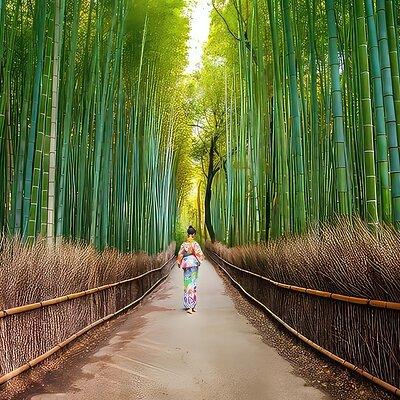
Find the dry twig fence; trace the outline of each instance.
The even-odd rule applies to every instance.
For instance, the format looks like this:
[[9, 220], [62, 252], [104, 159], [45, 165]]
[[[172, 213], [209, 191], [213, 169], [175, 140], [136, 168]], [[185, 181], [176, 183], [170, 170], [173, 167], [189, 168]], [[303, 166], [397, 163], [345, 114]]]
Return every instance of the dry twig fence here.
[[[276, 320], [297, 337], [316, 350], [345, 367], [357, 373], [395, 395], [400, 397], [399, 373], [400, 369], [397, 357], [399, 356], [399, 319], [400, 303], [345, 295], [280, 283], [267, 277], [237, 266], [229, 262], [217, 254], [218, 248], [209, 243], [206, 250], [208, 255], [243, 293], [263, 308]], [[385, 332], [385, 327], [391, 324], [393, 328]]]
[[[137, 276], [117, 282], [43, 301], [6, 309], [0, 311], [0, 355], [1, 359], [0, 368], [0, 386], [16, 376], [40, 363], [91, 329], [109, 320], [136, 305], [168, 276], [172, 268], [175, 257], [173, 255], [158, 268], [151, 269]], [[143, 255], [148, 263], [151, 258]], [[170, 250], [166, 254], [171, 254]]]

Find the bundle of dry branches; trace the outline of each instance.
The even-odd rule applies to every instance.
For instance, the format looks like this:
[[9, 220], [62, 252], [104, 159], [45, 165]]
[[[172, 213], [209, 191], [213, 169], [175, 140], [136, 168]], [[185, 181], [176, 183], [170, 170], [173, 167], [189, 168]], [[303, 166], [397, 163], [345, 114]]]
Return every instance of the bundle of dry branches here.
[[[58, 297], [135, 277], [147, 271], [160, 267], [173, 256], [175, 249], [174, 243], [163, 253], [153, 256], [142, 253], [136, 254], [123, 254], [111, 248], [99, 253], [91, 246], [83, 244], [66, 243], [56, 247], [49, 247], [45, 241], [39, 241], [33, 246], [23, 246], [19, 240], [10, 240], [3, 237], [0, 241], [0, 309], [7, 309]], [[122, 284], [93, 294], [23, 313], [0, 318], [0, 376], [9, 372], [44, 353], [59, 343], [95, 321], [117, 311], [141, 296], [167, 272], [168, 265], [160, 270], [133, 281]]]
[[[326, 225], [303, 236], [287, 238], [261, 245], [251, 245], [229, 248], [219, 243], [208, 243], [206, 248], [234, 265], [281, 283], [351, 296], [395, 302], [400, 302], [400, 234], [387, 227], [379, 226], [376, 233], [371, 233], [361, 220], [341, 220], [332, 225]], [[293, 328], [314, 342], [338, 356], [395, 386], [400, 388], [400, 311], [382, 309], [319, 297], [293, 291], [278, 287], [259, 278], [237, 270], [227, 265], [223, 265], [247, 291]]]

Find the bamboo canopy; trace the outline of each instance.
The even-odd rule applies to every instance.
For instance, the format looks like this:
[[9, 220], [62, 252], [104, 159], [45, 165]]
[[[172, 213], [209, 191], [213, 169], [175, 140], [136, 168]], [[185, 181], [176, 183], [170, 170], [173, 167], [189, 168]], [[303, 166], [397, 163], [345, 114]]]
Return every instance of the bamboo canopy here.
[[[204, 210], [197, 205], [193, 219], [206, 223], [211, 237], [233, 244], [264, 241], [291, 233], [300, 233], [337, 215], [360, 215], [374, 230], [379, 221], [400, 227], [400, 98], [398, 17], [400, 13], [398, 0], [327, 0], [320, 2], [313, 0], [234, 0], [213, 2], [211, 33], [205, 51], [203, 68], [193, 76], [184, 76], [188, 22], [183, 12], [184, 4], [177, 0], [170, 5], [176, 12], [163, 19], [166, 4], [145, 6], [145, 0], [112, 2], [55, 0], [37, 0], [34, 7], [26, 7], [21, 0], [7, 0], [0, 3], [0, 61], [2, 68], [0, 99], [0, 197], [4, 200], [0, 208], [0, 227], [4, 233], [20, 236], [31, 243], [39, 236], [48, 237], [49, 243], [66, 238], [89, 241], [99, 248], [115, 247], [123, 251], [163, 251], [175, 236], [182, 206], [187, 195], [193, 139], [190, 131], [193, 120], [206, 121], [209, 161], [200, 156], [208, 182], [197, 182], [199, 204], [204, 199]], [[206, 106], [202, 113], [196, 112], [199, 97]]]
[[[187, 132], [178, 96], [172, 96], [182, 84], [177, 80], [186, 63], [185, 40], [188, 27], [187, 19], [181, 14], [182, 4], [169, 5], [178, 9], [159, 24], [163, 10], [155, 5], [147, 7], [146, 2], [80, 0], [75, 2], [67, 0], [38, 0], [30, 7], [20, 0], [8, 0], [0, 2], [0, 63], [2, 71], [0, 88], [0, 230], [5, 234], [22, 237], [30, 244], [39, 236], [47, 237], [50, 244], [63, 238], [92, 242], [97, 248], [114, 247], [126, 252], [143, 250], [154, 254], [166, 249], [174, 237], [178, 202], [181, 190], [177, 168], [177, 138]], [[159, 41], [148, 40], [157, 36]]]
[[[231, 245], [260, 242], [293, 233], [304, 233], [312, 227], [340, 215], [359, 215], [375, 230], [379, 221], [399, 228], [399, 155], [399, 42], [398, 27], [399, 1], [341, 0], [315, 1], [272, 0], [256, 1], [231, 0], [227, 2], [214, 1], [214, 22], [208, 44], [206, 62], [211, 70], [220, 68], [226, 76], [219, 84], [225, 88], [225, 137], [221, 140], [218, 155], [223, 167], [218, 170], [212, 185], [214, 195], [211, 203], [212, 225], [216, 238]], [[222, 36], [230, 44], [220, 46]], [[226, 61], [215, 66], [215, 58]]]

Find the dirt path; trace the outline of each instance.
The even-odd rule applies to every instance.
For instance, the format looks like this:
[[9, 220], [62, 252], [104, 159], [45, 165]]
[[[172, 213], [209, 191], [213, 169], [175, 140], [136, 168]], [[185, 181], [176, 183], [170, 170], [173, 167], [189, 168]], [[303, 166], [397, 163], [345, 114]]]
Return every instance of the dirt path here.
[[99, 400], [124, 399], [169, 400], [204, 399], [237, 400], [242, 399], [261, 400], [310, 400], [329, 399], [318, 389], [304, 385], [305, 381], [292, 373], [292, 367], [275, 350], [264, 343], [254, 327], [236, 311], [233, 301], [225, 292], [223, 282], [209, 262], [205, 262], [201, 267], [199, 282], [199, 300], [198, 313], [189, 316], [181, 308], [182, 278], [180, 269], [175, 268], [166, 283], [158, 290], [139, 308], [133, 311], [121, 322], [110, 341], [95, 353], [86, 358], [82, 366], [75, 368], [68, 366], [64, 369], [61, 380], [46, 383], [32, 399], [36, 400], [55, 399], [95, 399]]

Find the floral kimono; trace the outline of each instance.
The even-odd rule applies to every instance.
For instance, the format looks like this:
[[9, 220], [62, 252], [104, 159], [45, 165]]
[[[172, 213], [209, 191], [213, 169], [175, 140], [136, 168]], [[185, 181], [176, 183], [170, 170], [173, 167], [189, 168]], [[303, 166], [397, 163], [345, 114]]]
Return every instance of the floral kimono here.
[[178, 265], [184, 270], [184, 294], [183, 303], [185, 309], [194, 309], [197, 303], [197, 298], [196, 293], [197, 287], [198, 269], [200, 264], [204, 259], [204, 255], [198, 243], [193, 238], [189, 237], [181, 246], [177, 259]]

